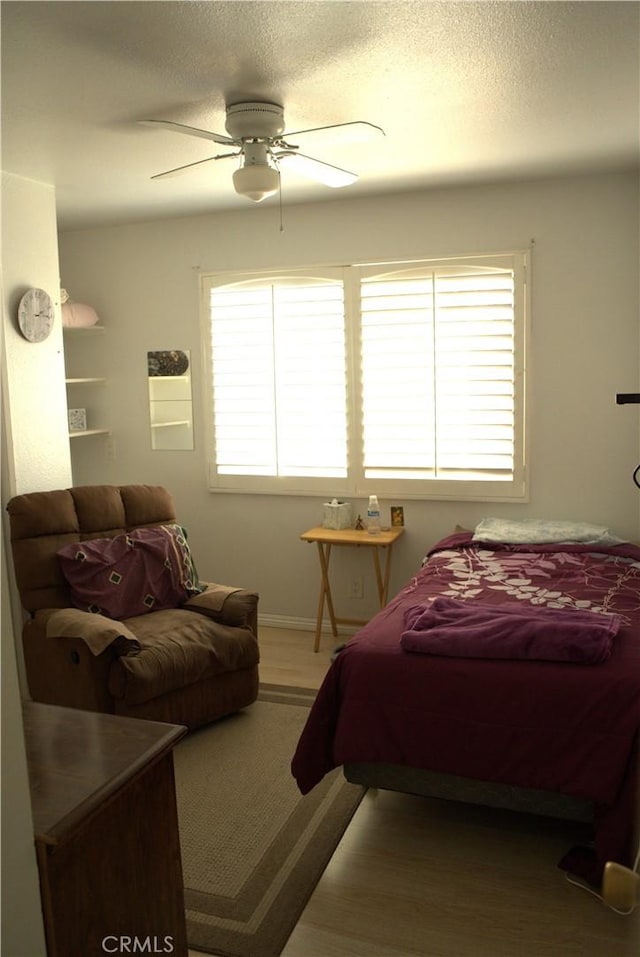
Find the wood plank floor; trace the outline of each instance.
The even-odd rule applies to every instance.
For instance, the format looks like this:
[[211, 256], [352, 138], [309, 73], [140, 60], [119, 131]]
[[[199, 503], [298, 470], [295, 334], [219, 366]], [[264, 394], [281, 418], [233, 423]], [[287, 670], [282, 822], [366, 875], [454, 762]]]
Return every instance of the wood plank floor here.
[[[588, 893], [569, 884], [555, 863], [582, 833], [581, 825], [383, 791], [368, 791], [282, 953], [282, 957], [640, 957], [640, 908], [630, 916], [617, 915]], [[328, 668], [335, 639], [324, 636], [319, 654], [313, 654], [313, 633], [263, 627], [260, 632], [262, 682], [317, 688]]]

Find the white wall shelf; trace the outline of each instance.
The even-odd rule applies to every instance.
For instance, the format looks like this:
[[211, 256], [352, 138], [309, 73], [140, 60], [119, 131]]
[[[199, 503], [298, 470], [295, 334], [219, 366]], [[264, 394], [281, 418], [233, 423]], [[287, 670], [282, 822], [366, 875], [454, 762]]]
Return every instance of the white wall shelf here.
[[102, 333], [105, 331], [105, 327], [100, 325], [95, 325], [91, 326], [63, 326], [63, 334], [66, 336], [85, 335], [89, 334]]
[[68, 433], [70, 439], [73, 438], [84, 437], [96, 435], [111, 435], [111, 429], [88, 429], [86, 430], [71, 431]]
[[[94, 442], [104, 443], [104, 454], [106, 459], [113, 458], [112, 441], [112, 431], [110, 427], [105, 388], [109, 378], [105, 375], [102, 335], [106, 332], [103, 326], [95, 325], [84, 327], [63, 327], [65, 370], [68, 409], [77, 407], [86, 409], [78, 424], [88, 424], [88, 428], [68, 429], [68, 437], [71, 448], [72, 471], [75, 484], [86, 484], [87, 462], [95, 460]], [[79, 439], [90, 441], [85, 449], [84, 443], [78, 444]]]
[[184, 427], [190, 425], [189, 420], [174, 420], [176, 421], [158, 422], [154, 422], [150, 424], [152, 429], [166, 428], [180, 426]]

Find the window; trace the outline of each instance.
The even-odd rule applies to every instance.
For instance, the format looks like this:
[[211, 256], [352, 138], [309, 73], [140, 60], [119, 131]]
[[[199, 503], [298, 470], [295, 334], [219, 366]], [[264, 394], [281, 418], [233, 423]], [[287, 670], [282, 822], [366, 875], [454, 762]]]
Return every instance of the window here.
[[211, 381], [210, 404], [211, 461], [209, 482], [212, 489], [367, 496], [370, 492], [404, 497], [491, 500], [509, 500], [525, 498], [525, 438], [526, 253], [397, 264], [371, 264], [257, 276], [203, 276], [205, 328]]

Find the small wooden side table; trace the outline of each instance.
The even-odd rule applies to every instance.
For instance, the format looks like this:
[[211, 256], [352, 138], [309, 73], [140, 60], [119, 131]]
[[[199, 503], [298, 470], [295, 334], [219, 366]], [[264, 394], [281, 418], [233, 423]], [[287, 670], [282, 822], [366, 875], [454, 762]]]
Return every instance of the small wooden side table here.
[[[333, 635], [337, 637], [337, 624], [366, 624], [367, 619], [339, 618], [335, 614], [329, 579], [329, 564], [332, 546], [352, 546], [369, 548], [372, 552], [380, 608], [384, 607], [387, 602], [391, 568], [391, 561], [393, 544], [404, 532], [403, 526], [380, 531], [378, 535], [371, 535], [365, 530], [346, 529], [334, 530], [317, 526], [300, 535], [301, 541], [316, 542], [321, 570], [321, 581], [314, 646], [314, 653], [319, 650], [325, 603], [328, 611]], [[381, 548], [387, 551], [383, 570], [380, 563], [379, 552]]]

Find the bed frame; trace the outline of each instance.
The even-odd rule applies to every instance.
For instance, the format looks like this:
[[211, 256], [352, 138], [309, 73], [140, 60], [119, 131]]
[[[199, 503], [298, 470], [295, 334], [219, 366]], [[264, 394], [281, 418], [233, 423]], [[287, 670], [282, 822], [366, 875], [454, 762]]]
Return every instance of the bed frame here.
[[439, 773], [398, 765], [365, 762], [344, 764], [344, 777], [352, 783], [369, 788], [376, 788], [459, 802], [492, 807], [585, 823], [592, 823], [594, 818], [594, 803], [551, 791], [510, 786]]

